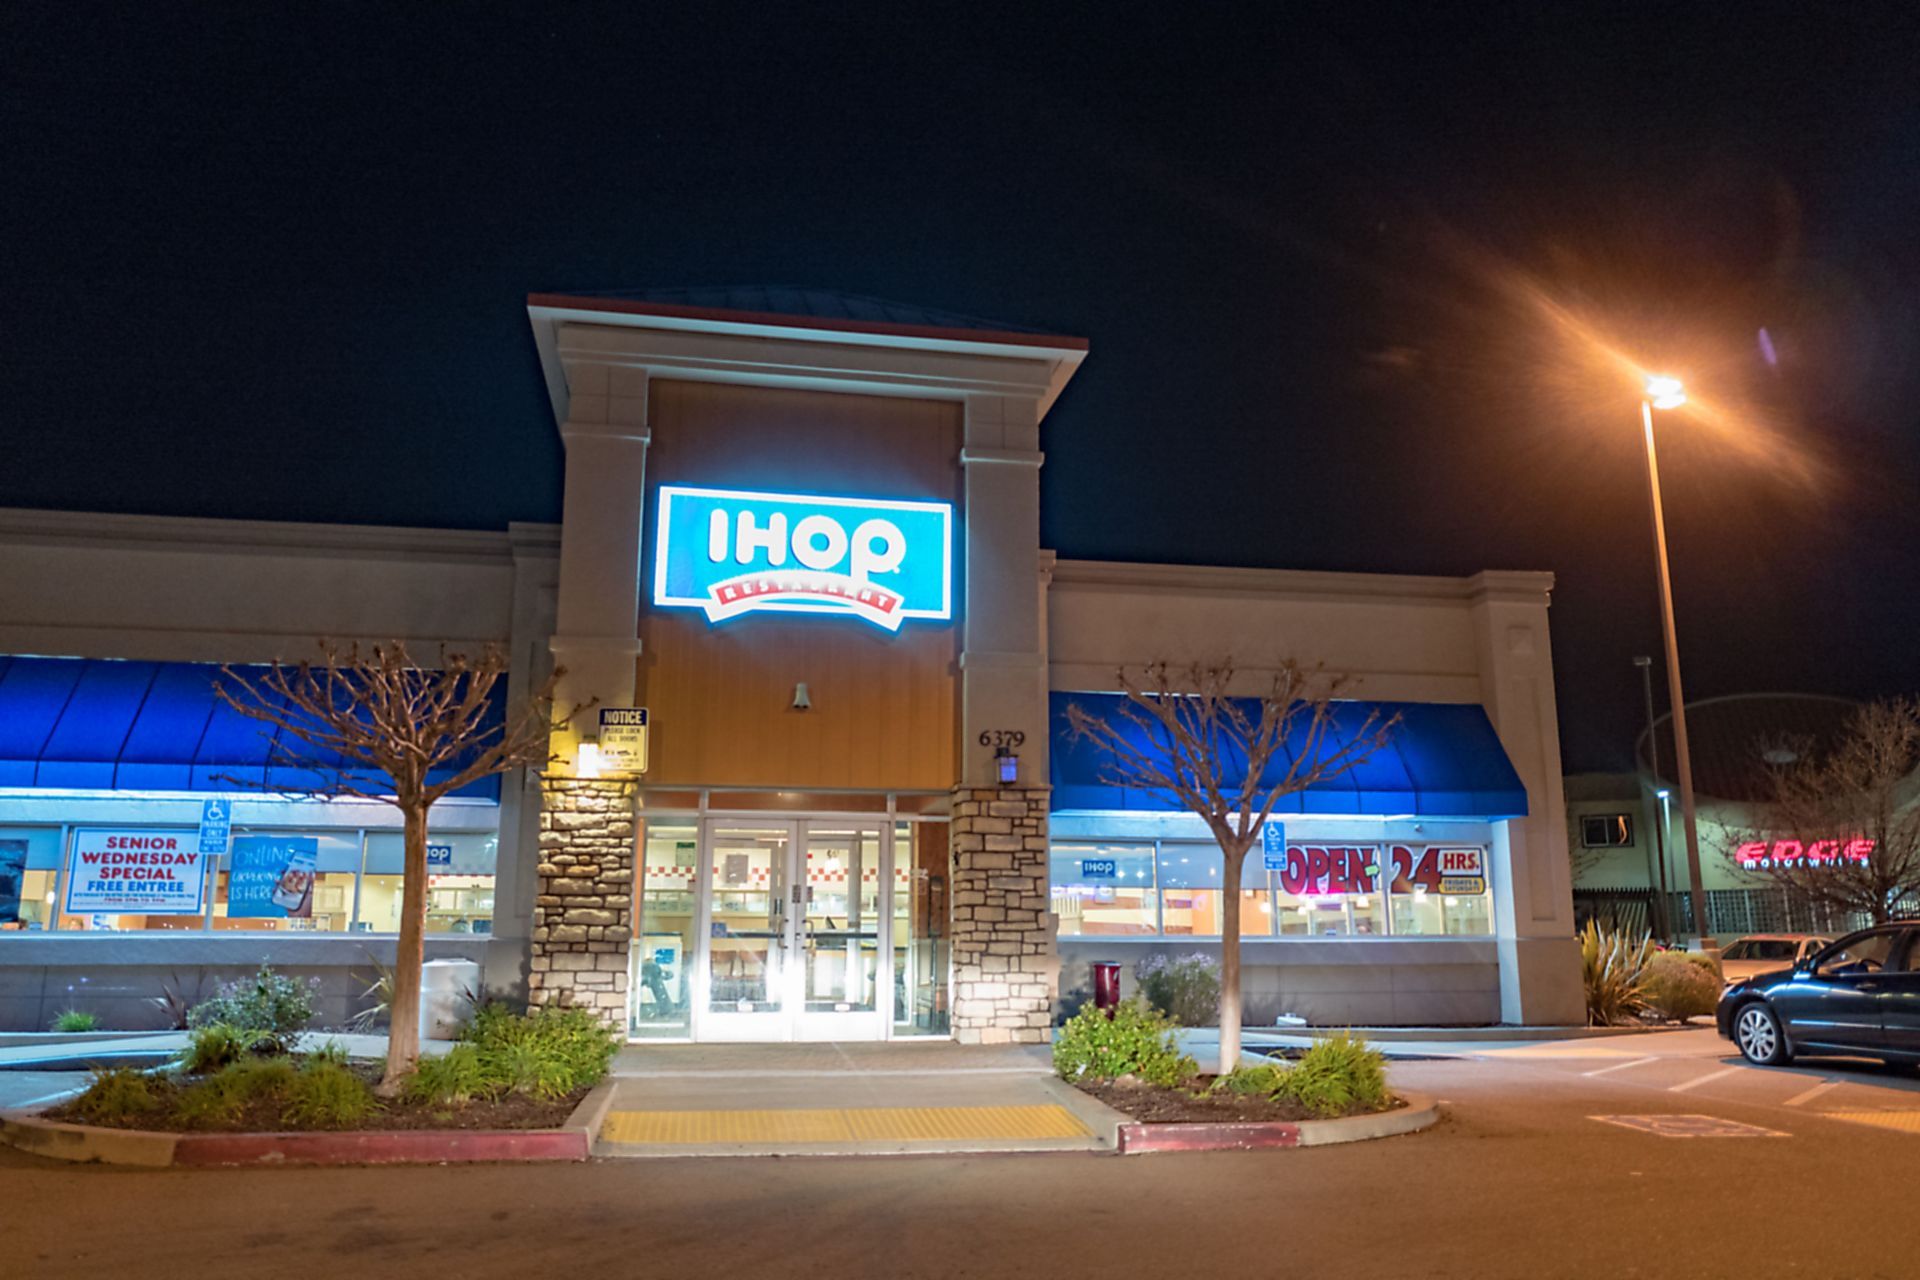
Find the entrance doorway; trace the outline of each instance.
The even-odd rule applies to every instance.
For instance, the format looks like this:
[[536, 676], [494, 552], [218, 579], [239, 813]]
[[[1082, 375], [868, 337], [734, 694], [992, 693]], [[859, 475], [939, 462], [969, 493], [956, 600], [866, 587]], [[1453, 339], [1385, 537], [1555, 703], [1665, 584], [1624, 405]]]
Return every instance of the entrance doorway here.
[[708, 894], [702, 963], [696, 963], [695, 991], [705, 990], [695, 1035], [702, 1040], [804, 1040], [884, 1038], [890, 959], [882, 945], [891, 896], [882, 825], [830, 820], [775, 822], [710, 819], [706, 825]]
[[640, 873], [640, 929], [631, 953], [632, 1032], [635, 1037], [715, 1041], [877, 1040], [901, 1035], [945, 1032], [945, 823], [907, 822], [872, 816], [709, 815], [694, 817], [649, 816]]

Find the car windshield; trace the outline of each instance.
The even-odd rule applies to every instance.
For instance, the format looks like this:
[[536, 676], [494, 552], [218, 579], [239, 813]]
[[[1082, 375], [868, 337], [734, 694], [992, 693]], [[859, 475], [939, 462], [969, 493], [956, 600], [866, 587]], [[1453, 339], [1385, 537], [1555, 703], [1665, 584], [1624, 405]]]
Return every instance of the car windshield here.
[[1795, 941], [1786, 939], [1744, 939], [1730, 945], [1723, 954], [1723, 959], [1739, 961], [1772, 961], [1789, 962], [1794, 959], [1798, 945]]

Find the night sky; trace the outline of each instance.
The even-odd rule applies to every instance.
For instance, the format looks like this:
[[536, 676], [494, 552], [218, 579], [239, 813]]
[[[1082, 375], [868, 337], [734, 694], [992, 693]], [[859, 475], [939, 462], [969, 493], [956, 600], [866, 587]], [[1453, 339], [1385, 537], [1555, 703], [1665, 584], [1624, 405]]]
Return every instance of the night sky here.
[[1044, 427], [1043, 538], [1064, 556], [1417, 573], [1548, 568], [1560, 576], [1551, 618], [1568, 770], [1626, 767], [1643, 710], [1632, 655], [1659, 651], [1651, 539], [1631, 361], [1684, 374], [1702, 411], [1662, 420], [1662, 459], [1689, 696], [1781, 689], [1866, 695], [1920, 689], [1920, 28], [1920, 5], [1479, 5], [1474, 23], [1439, 17], [1454, 6], [943, 6], [939, 22], [908, 6], [433, 6], [11, 5], [0, 16], [0, 336], [1, 506], [486, 528], [559, 516], [560, 453], [523, 310], [528, 291], [736, 284], [813, 285], [1087, 336], [1092, 354]]

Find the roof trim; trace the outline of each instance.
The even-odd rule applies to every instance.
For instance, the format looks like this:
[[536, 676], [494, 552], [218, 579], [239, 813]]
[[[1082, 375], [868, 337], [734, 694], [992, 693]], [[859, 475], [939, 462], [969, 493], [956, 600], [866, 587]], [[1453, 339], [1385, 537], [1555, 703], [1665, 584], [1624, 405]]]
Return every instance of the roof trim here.
[[740, 311], [629, 299], [613, 299], [569, 294], [531, 293], [526, 300], [529, 308], [547, 308], [585, 313], [650, 317], [705, 323], [744, 325], [803, 331], [861, 334], [910, 338], [937, 342], [1008, 346], [1085, 352], [1090, 348], [1087, 338], [986, 329], [912, 325], [834, 317], [800, 316], [779, 313]]

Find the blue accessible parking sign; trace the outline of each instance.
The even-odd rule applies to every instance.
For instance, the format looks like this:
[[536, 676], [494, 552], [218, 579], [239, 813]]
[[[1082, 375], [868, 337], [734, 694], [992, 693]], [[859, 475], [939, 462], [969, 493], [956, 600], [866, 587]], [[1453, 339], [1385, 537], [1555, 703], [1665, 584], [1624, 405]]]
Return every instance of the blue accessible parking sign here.
[[1278, 821], [1270, 819], [1262, 827], [1262, 848], [1264, 869], [1270, 871], [1284, 871], [1286, 867], [1286, 841], [1284, 825]]
[[203, 855], [218, 855], [228, 852], [231, 832], [231, 803], [220, 798], [204, 801], [200, 819], [198, 841], [198, 852]]

